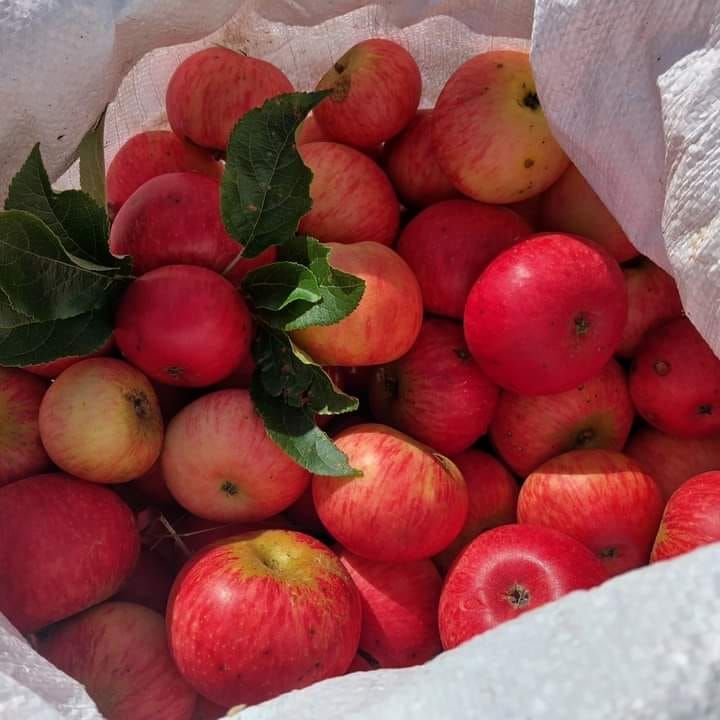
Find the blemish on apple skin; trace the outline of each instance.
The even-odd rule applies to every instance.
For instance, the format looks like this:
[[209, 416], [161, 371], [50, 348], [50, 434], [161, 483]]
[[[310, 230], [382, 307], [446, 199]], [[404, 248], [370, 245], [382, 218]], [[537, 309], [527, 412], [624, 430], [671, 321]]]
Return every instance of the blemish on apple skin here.
[[535, 164], [533, 159], [527, 157], [524, 161], [524, 167], [527, 169], [531, 168]]

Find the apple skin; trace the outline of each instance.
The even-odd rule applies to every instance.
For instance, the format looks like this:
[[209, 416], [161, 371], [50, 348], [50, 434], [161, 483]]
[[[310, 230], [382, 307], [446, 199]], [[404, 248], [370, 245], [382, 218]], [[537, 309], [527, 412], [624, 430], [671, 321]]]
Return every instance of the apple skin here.
[[292, 332], [293, 341], [309, 354], [315, 362], [325, 365], [352, 366], [366, 366], [392, 362], [410, 350], [420, 332], [423, 316], [422, 296], [417, 280], [406, 262], [394, 251], [376, 242], [365, 242], [349, 245], [326, 243], [330, 249], [329, 262], [333, 267], [361, 278], [367, 284], [358, 307], [348, 316], [336, 324], [328, 326], [316, 326]]
[[359, 592], [362, 604], [362, 627], [359, 645], [360, 650], [378, 662], [379, 667], [388, 668], [408, 667], [425, 663], [442, 651], [438, 629], [437, 614], [442, 582], [440, 575], [431, 560], [421, 560], [403, 563], [388, 563], [367, 560], [341, 549], [339, 556]]
[[624, 450], [626, 454], [638, 463], [657, 483], [666, 501], [687, 480], [696, 475], [713, 470], [720, 469], [720, 436], [696, 439], [675, 437], [663, 433], [651, 427], [640, 427], [632, 435]]
[[21, 633], [32, 632], [77, 613], [112, 596], [131, 574], [137, 560], [140, 546], [139, 535], [130, 509], [109, 489], [96, 484], [84, 482], [60, 472], [29, 477], [0, 488], [0, 610]]
[[323, 130], [315, 117], [311, 112], [300, 124], [297, 129], [295, 137], [296, 146], [300, 146], [305, 144], [317, 142], [333, 142], [332, 138]]
[[343, 565], [329, 549], [311, 537], [293, 531], [275, 530], [247, 533], [210, 546], [188, 563], [175, 582], [168, 607], [167, 624], [171, 652], [181, 673], [199, 693], [222, 706], [259, 703], [287, 691], [304, 687], [320, 680], [345, 673], [357, 651], [361, 625], [361, 608], [359, 594]]
[[433, 558], [435, 564], [443, 575], [447, 573], [452, 563], [466, 545], [481, 533], [491, 528], [516, 522], [516, 510], [519, 488], [517, 481], [504, 465], [491, 455], [479, 450], [471, 449], [450, 458], [462, 473], [467, 486], [469, 499], [469, 510], [465, 525], [455, 540], [444, 550]]
[[96, 351], [87, 355], [81, 356], [68, 356], [59, 358], [50, 362], [24, 366], [22, 369], [34, 375], [48, 379], [55, 379], [65, 370], [75, 364], [83, 360], [94, 357], [100, 357], [110, 355], [115, 346], [113, 335]]
[[473, 360], [466, 346], [461, 324], [448, 320], [426, 319], [416, 342], [407, 354], [393, 363], [376, 368], [370, 390], [370, 405], [374, 416], [378, 421], [392, 426], [446, 455], [452, 455], [467, 449], [486, 433], [496, 408], [499, 394], [497, 386], [488, 379]]
[[208, 269], [189, 265], [169, 265], [149, 272], [136, 279], [126, 291], [120, 302], [116, 316], [115, 336], [119, 349], [126, 358], [153, 379], [163, 383], [188, 387], [202, 387], [211, 385], [227, 377], [249, 355], [253, 329], [251, 315], [243, 298], [228, 280]]
[[720, 541], [720, 479], [720, 471], [710, 471], [695, 476], [687, 480], [669, 499], [666, 506], [651, 555], [651, 562], [669, 559], [688, 552], [701, 546]]
[[505, 208], [482, 204], [468, 199], [454, 199], [438, 203], [423, 210], [411, 220], [403, 230], [398, 240], [397, 251], [415, 273], [421, 288], [426, 311], [448, 317], [462, 319], [468, 295], [478, 277], [488, 264], [501, 252], [533, 232], [531, 227], [514, 212]]
[[646, 332], [668, 321], [682, 316], [683, 308], [676, 284], [670, 275], [646, 258], [642, 258], [637, 262], [622, 268], [628, 293], [628, 316], [622, 340], [616, 352], [621, 357], [629, 358], [634, 354]]
[[39, 430], [44, 447], [55, 464], [63, 470], [83, 480], [101, 483], [122, 483], [141, 476], [148, 471], [159, 457], [163, 441], [163, 422], [157, 397], [149, 380], [138, 370], [127, 363], [113, 358], [91, 358], [75, 364], [63, 372], [53, 383], [45, 394], [39, 409]]
[[519, 523], [553, 528], [570, 535], [588, 547], [602, 560], [608, 571], [613, 576], [647, 563], [663, 510], [664, 502], [657, 483], [632, 460], [618, 452], [596, 449], [572, 451], [549, 460], [528, 476], [521, 488], [517, 508]]
[[492, 203], [512, 203], [537, 195], [553, 184], [567, 168], [569, 161], [553, 137], [538, 99], [528, 56], [525, 52], [502, 50], [479, 54], [462, 64], [449, 78], [438, 98], [433, 113], [433, 139], [436, 159], [453, 185], [464, 194], [478, 201]]
[[387, 142], [384, 148], [384, 168], [405, 206], [421, 208], [458, 196], [459, 193], [448, 179], [435, 159], [432, 138], [432, 109], [422, 109], [417, 111], [415, 116], [402, 132]]
[[313, 114], [322, 130], [338, 142], [363, 148], [371, 148], [398, 134], [410, 123], [419, 105], [422, 83], [420, 71], [413, 57], [401, 46], [389, 40], [376, 38], [362, 41], [342, 55], [319, 81], [316, 90], [332, 90], [331, 95], [315, 107]]
[[621, 339], [627, 315], [627, 296], [622, 273], [616, 261], [598, 246], [573, 236], [558, 234], [537, 234], [511, 247], [494, 259], [482, 273], [470, 292], [464, 312], [465, 337], [471, 353], [488, 377], [504, 389], [523, 395], [546, 395], [572, 389], [598, 374], [611, 358]]
[[164, 616], [171, 588], [176, 574], [165, 560], [147, 547], [142, 547], [138, 559], [132, 574], [126, 580], [111, 600], [116, 601], [122, 601], [142, 605]]
[[563, 174], [542, 196], [541, 227], [546, 231], [570, 233], [586, 237], [601, 245], [619, 262], [624, 262], [638, 256], [638, 252], [620, 226], [585, 179], [574, 165], [570, 165]]
[[510, 392], [502, 392], [490, 428], [490, 436], [496, 449], [504, 461], [521, 477], [525, 477], [545, 461], [570, 450], [588, 448], [601, 448], [618, 451], [623, 449], [630, 433], [635, 414], [624, 371], [616, 361], [612, 359], [600, 373], [577, 387], [557, 394], [533, 396], [518, 395]]
[[498, 625], [574, 591], [588, 589], [600, 584], [608, 578], [607, 570], [591, 551], [576, 540], [559, 531], [541, 527], [513, 524], [491, 529], [479, 536], [468, 545], [451, 568], [443, 586], [438, 615], [443, 648], [450, 649]]
[[166, 173], [185, 172], [193, 172], [219, 179], [223, 172], [223, 166], [203, 150], [183, 141], [170, 131], [164, 130], [155, 130], [135, 134], [118, 151], [108, 167], [106, 181], [106, 188], [108, 211], [111, 218], [115, 216], [127, 200], [139, 187], [152, 178]]
[[649, 423], [663, 432], [681, 437], [704, 438], [720, 434], [720, 361], [687, 318], [678, 318], [651, 330], [643, 338], [634, 356], [629, 379], [631, 397], [640, 415]]
[[50, 459], [41, 441], [38, 419], [39, 408], [50, 383], [20, 369], [0, 367], [0, 487], [28, 476], [42, 472], [50, 467]]
[[331, 535], [351, 552], [369, 560], [398, 563], [428, 558], [446, 548], [461, 531], [468, 513], [468, 491], [460, 472], [451, 461], [400, 432], [381, 424], [365, 424], [352, 427], [340, 433], [335, 439], [336, 446], [347, 455], [350, 466], [362, 472], [363, 476], [351, 478], [314, 475], [313, 496], [318, 516]]
[[[132, 255], [134, 275], [138, 276], [163, 266], [181, 264], [202, 266], [222, 274], [232, 263], [242, 250], [242, 246], [226, 233], [220, 214], [219, 180], [195, 173], [180, 172], [166, 174], [150, 179], [134, 192], [116, 215], [111, 228], [109, 241], [111, 252], [117, 256]], [[224, 277], [237, 286], [249, 271], [274, 261], [277, 250], [272, 246], [255, 258], [241, 258]]]
[[310, 189], [312, 208], [300, 221], [298, 232], [311, 235], [324, 242], [346, 244], [372, 241], [387, 245], [392, 245], [398, 231], [400, 206], [391, 183], [379, 166], [372, 160], [358, 150], [334, 142], [314, 142], [302, 145], [298, 149], [303, 161], [313, 173]]
[[171, 77], [166, 91], [166, 107], [170, 126], [177, 136], [203, 148], [225, 151], [234, 125], [250, 110], [259, 107], [267, 100], [278, 95], [293, 92], [294, 88], [286, 76], [275, 66], [265, 61], [247, 56], [229, 49], [215, 46], [196, 52], [184, 60], [177, 68]]
[[166, 631], [162, 615], [141, 605], [125, 602], [108, 602], [88, 610], [50, 629], [39, 641], [39, 652], [62, 671], [82, 684], [106, 720], [156, 720], [161, 717], [176, 720], [192, 720], [196, 701], [196, 694], [182, 678], [174, 665], [168, 649]]
[[264, 520], [283, 510], [299, 498], [310, 482], [310, 474], [282, 451], [268, 436], [247, 390], [226, 389], [204, 395], [184, 408], [168, 425], [162, 457], [162, 464], [168, 488], [178, 503], [193, 514], [208, 520], [223, 522]]

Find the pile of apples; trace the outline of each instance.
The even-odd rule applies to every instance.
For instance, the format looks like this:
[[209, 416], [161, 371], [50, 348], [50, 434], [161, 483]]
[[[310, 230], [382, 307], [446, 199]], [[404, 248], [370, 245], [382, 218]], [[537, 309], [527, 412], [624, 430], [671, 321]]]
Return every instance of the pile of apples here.
[[422, 76], [412, 56], [395, 42], [373, 38], [351, 48], [317, 85], [332, 92], [298, 128], [297, 149], [312, 173], [312, 207], [297, 228], [329, 245], [331, 265], [366, 281], [360, 306], [340, 323], [293, 332], [293, 342], [326, 368], [337, 385], [362, 399], [359, 412], [330, 421], [327, 429], [358, 477], [312, 476], [271, 441], [250, 397], [254, 320], [238, 286], [248, 271], [275, 259], [274, 247], [253, 259], [241, 258], [220, 217], [219, 184], [230, 131], [245, 112], [294, 89], [284, 73], [269, 63], [216, 47], [193, 54], [178, 67], [167, 89], [168, 130], [145, 131], [126, 142], [106, 173], [112, 253], [132, 256], [137, 276], [118, 303], [113, 343], [92, 358], [71, 358], [22, 370], [0, 367], [0, 610], [50, 662], [84, 684], [108, 720], [218, 718], [232, 706], [252, 704], [345, 672], [414, 665], [571, 591], [590, 588], [613, 576], [720, 539], [720, 362], [683, 314], [677, 289], [671, 277], [639, 253], [552, 136], [541, 108], [526, 53], [497, 50], [472, 57], [450, 76], [433, 109], [419, 109]]

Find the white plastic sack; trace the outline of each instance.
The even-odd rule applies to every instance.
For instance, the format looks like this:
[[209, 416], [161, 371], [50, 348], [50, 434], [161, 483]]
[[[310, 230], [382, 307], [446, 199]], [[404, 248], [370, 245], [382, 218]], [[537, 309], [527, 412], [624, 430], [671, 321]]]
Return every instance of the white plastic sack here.
[[[720, 0], [537, 0], [533, 18], [532, 0], [387, 0], [379, 5], [345, 0], [0, 0], [0, 197], [34, 142], [39, 141], [52, 175], [57, 178], [71, 165], [77, 143], [112, 98], [107, 124], [107, 159], [132, 132], [164, 124], [162, 104], [167, 78], [182, 57], [214, 41], [278, 63], [299, 89], [309, 89], [337, 55], [367, 35], [393, 37], [408, 46], [420, 63], [425, 82], [423, 104], [430, 106], [448, 75], [470, 55], [492, 47], [525, 47], [531, 37], [534, 68], [545, 111], [560, 141], [640, 250], [676, 276], [688, 315], [719, 354], [720, 326], [716, 310], [720, 289], [720, 123], [713, 121], [720, 113]], [[720, 717], [720, 548], [711, 548], [616, 579], [593, 592], [575, 594], [482, 636], [420, 668], [362, 674], [331, 680], [243, 712], [243, 720], [367, 718], [382, 719], [586, 720], [700, 720]], [[0, 720], [94, 720], [99, 717], [81, 688], [47, 664], [0, 617]], [[151, 48], [202, 39], [199, 43], [153, 51], [123, 78], [136, 61]], [[72, 169], [62, 182], [75, 182]]]

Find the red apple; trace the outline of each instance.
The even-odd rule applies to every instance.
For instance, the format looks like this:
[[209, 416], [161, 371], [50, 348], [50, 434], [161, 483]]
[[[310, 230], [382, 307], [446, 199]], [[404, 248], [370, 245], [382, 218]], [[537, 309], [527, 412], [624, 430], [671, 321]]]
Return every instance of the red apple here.
[[712, 471], [697, 475], [687, 480], [671, 497], [666, 506], [651, 555], [651, 562], [668, 559], [688, 552], [698, 547], [720, 541], [720, 471]]
[[510, 472], [496, 458], [485, 452], [472, 449], [451, 458], [462, 474], [468, 488], [469, 508], [467, 519], [459, 535], [446, 549], [432, 559], [441, 572], [446, 574], [452, 563], [466, 545], [481, 533], [491, 528], [516, 522], [516, 508], [519, 490], [518, 483]]
[[170, 265], [149, 272], [134, 281], [124, 294], [117, 311], [115, 335], [119, 348], [125, 357], [158, 382], [189, 387], [201, 387], [211, 385], [223, 379], [241, 364], [250, 351], [252, 321], [246, 303], [230, 282], [218, 274], [205, 268], [187, 265]]
[[57, 473], [33, 476], [0, 488], [0, 610], [20, 632], [26, 633], [35, 631], [85, 609], [112, 596], [132, 572], [139, 553], [139, 537], [130, 509], [108, 488]]
[[585, 179], [574, 165], [570, 165], [560, 178], [543, 194], [541, 221], [542, 228], [547, 231], [577, 234], [592, 240], [603, 246], [620, 263], [637, 256], [638, 252], [620, 226]]
[[376, 368], [370, 391], [370, 404], [373, 414], [378, 421], [393, 426], [444, 454], [451, 455], [465, 450], [486, 433], [498, 401], [498, 388], [484, 374], [473, 360], [466, 346], [461, 324], [447, 320], [429, 319], [424, 322], [417, 340], [408, 353], [393, 363]]
[[309, 485], [302, 495], [290, 506], [284, 512], [285, 516], [302, 531], [315, 536], [323, 536], [327, 535], [327, 531], [321, 521], [317, 513], [314, 502], [311, 485]]
[[633, 359], [629, 383], [632, 399], [640, 415], [651, 424], [663, 432], [681, 437], [707, 438], [720, 433], [720, 361], [687, 318], [680, 318], [668, 322], [647, 333], [643, 338]]
[[113, 597], [113, 600], [140, 604], [161, 614], [165, 613], [168, 598], [174, 580], [175, 574], [170, 566], [156, 553], [147, 548], [142, 548], [136, 565], [133, 571]]
[[360, 598], [354, 584], [338, 559], [329, 549], [309, 536], [289, 531], [278, 530], [249, 533], [209, 547], [188, 564], [177, 579], [171, 595], [167, 616], [171, 652], [182, 675], [198, 692], [222, 706], [259, 703], [280, 694], [345, 672], [354, 658], [360, 636], [361, 614]]
[[347, 317], [338, 323], [330, 326], [316, 326], [293, 332], [293, 340], [317, 362], [325, 365], [358, 366], [376, 365], [393, 361], [405, 354], [412, 346], [420, 331], [423, 313], [421, 292], [414, 274], [402, 258], [392, 250], [376, 242], [365, 242], [349, 245], [327, 243], [330, 249], [329, 262], [333, 267], [361, 278], [366, 286], [358, 307]]
[[463, 63], [447, 81], [436, 103], [433, 113], [433, 139], [436, 159], [453, 185], [466, 195], [482, 202], [505, 203], [520, 201], [538, 194], [554, 183], [566, 169], [569, 161], [553, 137], [541, 107], [527, 52], [500, 50], [480, 54]]
[[492, 529], [476, 538], [460, 555], [446, 578], [439, 604], [439, 624], [443, 647], [450, 649], [498, 625], [574, 591], [591, 588], [602, 583], [609, 576], [603, 565], [585, 546], [566, 534], [546, 528], [513, 524]]
[[518, 395], [511, 392], [502, 393], [490, 427], [490, 435], [495, 447], [505, 462], [519, 475], [524, 477], [544, 462], [555, 456], [574, 449], [599, 448], [619, 451], [623, 449], [633, 424], [634, 412], [624, 371], [615, 360], [611, 360], [600, 373], [577, 387], [557, 394], [533, 396]]
[[114, 348], [114, 337], [112, 336], [96, 351], [87, 355], [78, 356], [80, 355], [62, 357], [50, 362], [24, 366], [23, 369], [35, 375], [49, 379], [54, 379], [60, 375], [63, 371], [82, 360], [94, 357], [100, 357], [109, 355]]
[[311, 113], [306, 117], [298, 127], [295, 137], [296, 145], [297, 146], [315, 142], [332, 142], [332, 138], [323, 130], [314, 115]]
[[220, 179], [223, 171], [223, 166], [203, 150], [178, 138], [174, 133], [164, 130], [156, 130], [139, 133], [130, 138], [117, 152], [107, 170], [106, 187], [108, 210], [111, 217], [115, 216], [128, 198], [143, 184], [156, 176], [168, 173], [185, 172], [194, 172]]
[[617, 354], [623, 357], [631, 357], [637, 349], [645, 333], [667, 321], [680, 317], [683, 311], [677, 287], [673, 279], [659, 267], [646, 258], [642, 258], [637, 262], [622, 268], [628, 295], [628, 316], [622, 340], [617, 350]]
[[198, 51], [187, 58], [177, 67], [168, 84], [166, 95], [166, 105], [169, 123], [176, 135], [201, 147], [221, 151], [225, 151], [234, 125], [250, 110], [260, 106], [268, 99], [281, 94], [293, 92], [293, 86], [284, 74], [272, 64], [222, 47], [215, 46]]
[[162, 463], [168, 487], [178, 503], [195, 515], [210, 520], [223, 522], [264, 520], [283, 510], [297, 500], [309, 483], [309, 473], [282, 451], [269, 437], [247, 390], [229, 389], [210, 393], [196, 400], [181, 411], [169, 424], [162, 456]]
[[392, 186], [387, 177], [375, 162], [357, 150], [340, 144], [328, 142], [314, 142], [300, 146], [299, 151], [304, 162], [314, 174], [310, 188], [312, 208], [300, 221], [299, 232], [311, 235], [324, 242], [341, 243], [347, 244], [368, 241], [389, 245], [393, 243], [399, 227], [399, 203]]
[[486, 374], [504, 389], [523, 395], [546, 395], [572, 389], [598, 374], [611, 358], [620, 341], [627, 316], [627, 298], [622, 274], [616, 261], [600, 248], [573, 236], [558, 234], [540, 234], [518, 243], [498, 256], [479, 277], [468, 297], [464, 317], [465, 336], [471, 353]]
[[422, 664], [437, 655], [442, 650], [438, 631], [437, 616], [442, 580], [431, 560], [421, 560], [403, 563], [390, 563], [366, 560], [342, 549], [339, 556], [359, 592], [362, 604], [362, 627], [359, 646], [360, 650], [377, 661], [380, 667], [406, 667]]
[[384, 150], [384, 167], [398, 194], [405, 204], [412, 207], [424, 207], [457, 196], [458, 192], [450, 182], [435, 159], [432, 138], [432, 111], [428, 109], [417, 110], [416, 115], [402, 132], [386, 144]]
[[49, 456], [58, 467], [84, 480], [102, 483], [121, 483], [138, 477], [147, 472], [160, 455], [163, 439], [163, 424], [157, 397], [151, 384], [143, 374], [129, 364], [113, 358], [91, 358], [75, 364], [63, 372], [45, 394], [39, 409], [39, 426], [41, 439]]
[[20, 479], [46, 470], [50, 465], [50, 460], [41, 442], [38, 418], [41, 402], [49, 385], [45, 380], [18, 369], [0, 367], [0, 487]]
[[633, 461], [620, 453], [606, 450], [592, 449], [572, 451], [549, 460], [528, 476], [520, 490], [517, 512], [519, 523], [554, 528], [574, 537], [592, 550], [603, 561], [611, 576], [647, 564], [664, 505], [660, 491], [654, 480]]
[[431, 313], [462, 319], [468, 294], [482, 271], [498, 254], [532, 232], [531, 227], [515, 213], [505, 208], [486, 205], [467, 199], [455, 199], [438, 203], [427, 208], [414, 217], [403, 230], [398, 241], [397, 251], [407, 262], [415, 274], [421, 287], [425, 309]]
[[110, 251], [117, 256], [132, 255], [134, 275], [142, 275], [161, 266], [178, 264], [199, 265], [225, 275], [231, 283], [238, 285], [249, 271], [273, 261], [277, 251], [273, 246], [254, 258], [242, 258], [234, 262], [242, 250], [242, 246], [230, 237], [225, 230], [220, 214], [219, 180], [192, 172], [166, 174], [150, 179], [131, 195], [115, 218], [110, 231]]
[[707, 438], [683, 438], [667, 435], [651, 427], [640, 427], [630, 438], [624, 452], [641, 466], [657, 483], [666, 501], [686, 480], [695, 475], [713, 470], [720, 470], [720, 435]]
[[375, 38], [362, 41], [343, 54], [319, 81], [316, 90], [331, 90], [331, 95], [314, 108], [314, 115], [322, 130], [336, 141], [364, 148], [370, 148], [395, 136], [411, 122], [419, 103], [422, 83], [419, 69], [413, 57], [397, 43], [384, 39]]
[[161, 718], [176, 720], [192, 720], [196, 701], [196, 694], [181, 677], [174, 665], [168, 649], [165, 626], [161, 615], [143, 606], [125, 602], [109, 602], [90, 609], [52, 628], [40, 639], [39, 652], [62, 671], [82, 684], [106, 720], [157, 720]]
[[367, 559], [385, 562], [405, 562], [428, 558], [444, 549], [456, 538], [463, 526], [468, 512], [468, 492], [461, 473], [450, 460], [392, 428], [377, 424], [365, 424], [349, 428], [335, 438], [336, 446], [347, 455], [350, 466], [362, 472], [360, 477], [333, 477], [316, 475], [313, 479], [313, 496], [319, 517], [332, 536], [351, 552]]

